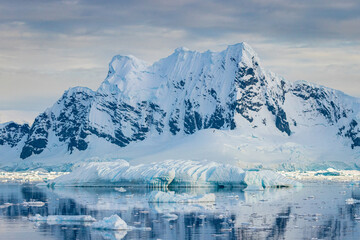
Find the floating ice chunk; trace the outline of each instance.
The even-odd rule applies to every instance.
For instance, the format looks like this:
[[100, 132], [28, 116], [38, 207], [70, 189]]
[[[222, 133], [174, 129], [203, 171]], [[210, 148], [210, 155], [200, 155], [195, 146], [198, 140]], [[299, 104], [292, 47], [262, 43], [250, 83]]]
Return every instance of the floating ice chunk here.
[[38, 221], [57, 222], [92, 222], [96, 221], [94, 218], [89, 215], [57, 215], [41, 216], [40, 214], [36, 214], [35, 216], [29, 218], [30, 221]]
[[185, 193], [181, 194], [174, 194], [174, 192], [168, 192], [154, 191], [150, 194], [148, 202], [165, 203], [192, 203], [211, 202], [215, 202], [215, 194], [211, 193], [212, 194], [207, 194], [195, 196], [190, 195]]
[[103, 220], [96, 222], [91, 225], [92, 228], [97, 229], [117, 230], [128, 230], [129, 228], [125, 221], [115, 214], [109, 217], [105, 217]]
[[178, 219], [178, 216], [175, 214], [167, 213], [165, 214], [161, 217], [166, 218], [169, 220], [169, 221]]
[[0, 204], [0, 209], [9, 207], [13, 205], [12, 203], [5, 203], [1, 205]]
[[345, 200], [346, 204], [350, 205], [358, 203], [360, 203], [360, 200], [352, 198], [349, 198]]
[[28, 202], [23, 202], [21, 205], [29, 207], [41, 207], [45, 205], [45, 202], [37, 201], [32, 201]]
[[115, 188], [116, 191], [121, 192], [126, 192], [126, 189], [122, 187], [118, 188]]

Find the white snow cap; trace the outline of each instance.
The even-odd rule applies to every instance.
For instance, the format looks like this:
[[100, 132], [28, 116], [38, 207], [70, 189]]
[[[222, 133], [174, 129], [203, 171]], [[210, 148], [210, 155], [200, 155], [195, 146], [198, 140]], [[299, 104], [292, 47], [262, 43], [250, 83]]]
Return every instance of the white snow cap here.
[[109, 72], [107, 77], [98, 90], [102, 93], [121, 91], [122, 95], [122, 100], [127, 100], [131, 102], [134, 99], [140, 100], [138, 95], [144, 95], [143, 100], [156, 95], [156, 91], [163, 85], [166, 85], [166, 81], [170, 80], [176, 77], [184, 78], [195, 72], [199, 72], [200, 69], [219, 61], [229, 62], [234, 61], [239, 64], [251, 66], [254, 61], [259, 62], [257, 55], [253, 49], [247, 43], [243, 42], [237, 44], [231, 45], [221, 52], [214, 52], [208, 51], [204, 52], [192, 51], [184, 47], [176, 48], [173, 54], [156, 62], [151, 66], [144, 61], [140, 60], [135, 57], [130, 55], [126, 56], [118, 55], [114, 56], [109, 65]]
[[123, 77], [130, 72], [133, 71], [141, 70], [147, 66], [146, 62], [142, 61], [131, 55], [121, 56], [123, 55], [117, 55], [115, 56], [114, 56], [109, 64], [109, 74], [115, 74], [119, 76], [119, 77]]

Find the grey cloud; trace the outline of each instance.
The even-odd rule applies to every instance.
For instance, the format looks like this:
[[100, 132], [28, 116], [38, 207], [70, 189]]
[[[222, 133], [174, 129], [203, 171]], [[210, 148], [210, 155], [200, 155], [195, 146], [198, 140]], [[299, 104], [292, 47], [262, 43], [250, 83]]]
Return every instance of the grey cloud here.
[[[226, 1], [185, 0], [179, 1], [158, 0], [150, 1], [120, 1], [116, 0], [96, 1], [74, 0], [55, 1], [41, 0], [1, 0], [0, 5], [0, 79], [2, 86], [0, 90], [0, 109], [14, 109], [43, 110], [45, 106], [50, 106], [63, 91], [72, 86], [79, 85], [96, 88], [106, 75], [108, 62], [114, 54], [131, 54], [151, 62], [168, 55], [177, 47], [184, 46], [197, 50], [222, 50], [226, 45], [247, 40], [259, 54], [264, 65], [291, 80], [303, 79], [331, 86], [355, 95], [359, 96], [360, 54], [360, 2], [356, 0], [333, 1], [323, 0], [302, 0], [290, 1], [280, 0]], [[339, 71], [347, 66], [352, 66], [350, 71]], [[43, 86], [48, 90], [44, 94]], [[329, 54], [324, 57], [323, 52]]]
[[[1, 21], [12, 20], [16, 16], [17, 20], [26, 22], [35, 29], [49, 32], [53, 31], [68, 34], [76, 34], [79, 29], [86, 29], [89, 34], [101, 33], [104, 29], [115, 29], [124, 26], [138, 25], [163, 27], [188, 31], [192, 35], [214, 36], [236, 31], [259, 34], [279, 40], [285, 40], [298, 41], [329, 38], [354, 40], [360, 38], [360, 28], [353, 28], [354, 23], [359, 22], [360, 4], [357, 0], [350, 0], [338, 2], [325, 0], [312, 1], [308, 0], [302, 1], [265, 1], [261, 0], [253, 1], [206, 1], [202, 0], [192, 1], [114, 1], [79, 1], [72, 4], [56, 1], [15, 1], [6, 1], [2, 3]], [[339, 23], [342, 27], [338, 28]]]

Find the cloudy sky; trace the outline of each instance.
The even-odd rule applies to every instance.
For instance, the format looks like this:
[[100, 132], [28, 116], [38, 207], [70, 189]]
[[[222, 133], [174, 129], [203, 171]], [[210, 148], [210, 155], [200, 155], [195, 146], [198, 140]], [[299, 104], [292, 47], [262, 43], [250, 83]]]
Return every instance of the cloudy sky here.
[[360, 97], [360, 1], [356, 0], [256, 0], [250, 1], [228, 0], [196, 0], [172, 1], [166, 0], [138, 1], [134, 0], [124, 1], [117, 0], [99, 1], [71, 0], [58, 1], [50, 0], [1, 0], [0, 8], [0, 122], [10, 120], [28, 120], [54, 103], [67, 88], [75, 86], [86, 86], [96, 90], [107, 74], [108, 63], [114, 54], [131, 54], [149, 62], [153, 62], [170, 54], [177, 47], [184, 46], [193, 50], [204, 51], [209, 49], [215, 51], [224, 49], [227, 45], [245, 41], [249, 43], [259, 55], [263, 66], [283, 76], [290, 81], [305, 80], [341, 90], [348, 94]]

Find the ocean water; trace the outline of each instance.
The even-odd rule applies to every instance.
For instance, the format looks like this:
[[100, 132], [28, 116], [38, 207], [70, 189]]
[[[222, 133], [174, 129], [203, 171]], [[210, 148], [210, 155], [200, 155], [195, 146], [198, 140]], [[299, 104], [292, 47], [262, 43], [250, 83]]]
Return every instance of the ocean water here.
[[[175, 194], [187, 193], [194, 195], [209, 193], [215, 193], [217, 202], [211, 203], [183, 204], [179, 203], [148, 203], [148, 197], [152, 190], [139, 188], [126, 188], [126, 192], [120, 192], [112, 188], [74, 188], [68, 187], [54, 189], [27, 184], [0, 184], [0, 239], [178, 239], [360, 239], [360, 203], [349, 204], [346, 199], [360, 199], [360, 187], [351, 185], [347, 183], [307, 183], [301, 188], [268, 189], [264, 191], [243, 191], [239, 189], [176, 189]], [[91, 224], [78, 222], [35, 222], [29, 221], [28, 217], [37, 214], [42, 216], [55, 215], [90, 215], [99, 221], [114, 214], [119, 215], [134, 230], [124, 231], [116, 231], [98, 230], [91, 228]], [[178, 218], [167, 218], [163, 216], [168, 213], [176, 214]], [[36, 204], [26, 204], [26, 202], [41, 202]]]

